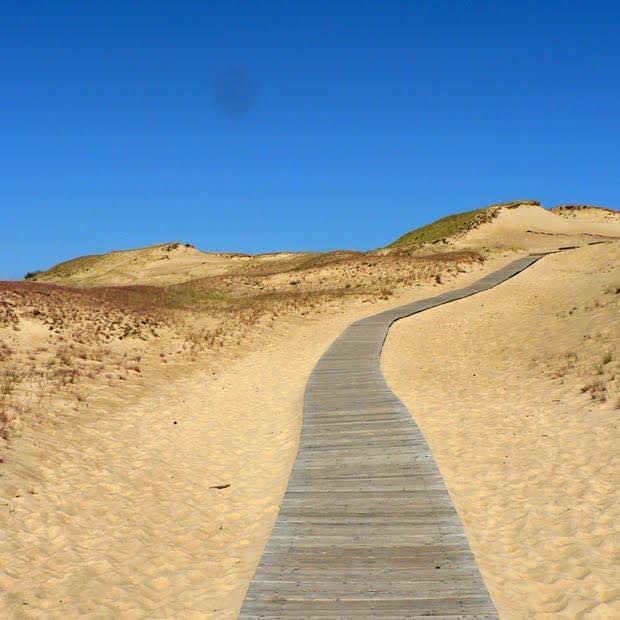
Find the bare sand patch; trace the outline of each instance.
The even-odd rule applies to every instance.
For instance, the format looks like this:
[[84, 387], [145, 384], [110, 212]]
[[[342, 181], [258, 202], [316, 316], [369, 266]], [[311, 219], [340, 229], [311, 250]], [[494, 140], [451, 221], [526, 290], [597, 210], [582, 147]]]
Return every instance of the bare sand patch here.
[[620, 277], [620, 244], [592, 246], [546, 257], [523, 273], [490, 291], [399, 321], [390, 331], [381, 361], [390, 386], [405, 403], [427, 439], [463, 521], [475, 556], [502, 618], [531, 618], [620, 617], [620, 571], [617, 560], [620, 505], [618, 494], [618, 418], [620, 403]]

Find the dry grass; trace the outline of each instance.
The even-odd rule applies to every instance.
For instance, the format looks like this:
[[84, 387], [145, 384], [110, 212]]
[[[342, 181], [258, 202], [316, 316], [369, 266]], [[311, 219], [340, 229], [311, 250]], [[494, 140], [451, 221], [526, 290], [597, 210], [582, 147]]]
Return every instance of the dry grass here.
[[592, 400], [595, 400], [601, 402], [607, 402], [607, 388], [605, 384], [602, 380], [597, 380], [591, 382], [587, 384], [581, 388], [581, 392], [589, 394]]
[[609, 401], [620, 403], [620, 364], [618, 360], [618, 348], [617, 329], [614, 324], [610, 324], [608, 318], [620, 315], [620, 286], [606, 286], [600, 293], [589, 300], [578, 305], [573, 305], [556, 314], [556, 319], [560, 321], [572, 321], [589, 326], [589, 331], [580, 342], [576, 343], [575, 351], [566, 352], [562, 358], [550, 357], [543, 361], [551, 377], [563, 383], [567, 381], [576, 385], [581, 385], [580, 391], [598, 403], [605, 403]]
[[134, 255], [137, 257], [150, 251], [159, 250], [163, 252], [169, 252], [175, 250], [180, 247], [194, 247], [189, 244], [181, 244], [177, 242], [158, 244], [134, 250], [116, 250], [105, 254], [87, 255], [64, 261], [52, 267], [46, 271], [41, 271], [31, 272], [30, 277], [43, 281], [50, 279], [68, 279], [77, 275], [82, 276], [87, 272], [95, 270], [106, 263], [111, 263], [118, 257], [128, 258]]
[[[253, 335], [271, 329], [280, 318], [293, 315], [306, 316], [339, 311], [343, 304], [389, 299], [396, 292], [420, 283], [446, 282], [484, 260], [478, 253], [463, 251], [413, 256], [403, 252], [364, 253], [339, 251], [323, 254], [264, 255], [245, 261], [232, 261], [228, 272], [165, 286], [130, 285], [77, 288], [33, 281], [0, 283], [0, 432], [6, 439], [12, 430], [46, 417], [53, 411], [78, 410], [87, 404], [87, 395], [93, 386], [112, 386], [121, 381], [138, 381], [148, 367], [165, 364], [186, 363], [245, 346], [251, 346]], [[70, 270], [92, 267], [93, 261], [89, 258], [69, 263]]]
[[442, 242], [448, 238], [462, 234], [494, 219], [502, 208], [516, 208], [522, 205], [540, 206], [540, 202], [529, 200], [521, 200], [493, 204], [487, 207], [471, 211], [451, 215], [409, 232], [392, 243], [389, 247], [397, 248], [408, 247], [415, 247]]
[[582, 204], [584, 205], [572, 204], [560, 204], [550, 209], [551, 212], [566, 216], [574, 216], [579, 212], [586, 212], [595, 210], [601, 214], [605, 214], [608, 216], [614, 216], [616, 217], [620, 215], [620, 211], [601, 206]]

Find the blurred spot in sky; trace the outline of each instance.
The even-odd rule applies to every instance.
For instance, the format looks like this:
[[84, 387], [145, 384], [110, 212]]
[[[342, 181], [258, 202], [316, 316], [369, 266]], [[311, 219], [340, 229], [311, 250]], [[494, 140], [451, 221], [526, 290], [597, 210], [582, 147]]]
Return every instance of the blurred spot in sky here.
[[255, 85], [249, 76], [247, 71], [240, 67], [233, 67], [223, 71], [216, 77], [214, 85], [214, 99], [216, 107], [222, 112], [228, 116], [238, 118], [246, 115], [255, 104], [257, 96]]

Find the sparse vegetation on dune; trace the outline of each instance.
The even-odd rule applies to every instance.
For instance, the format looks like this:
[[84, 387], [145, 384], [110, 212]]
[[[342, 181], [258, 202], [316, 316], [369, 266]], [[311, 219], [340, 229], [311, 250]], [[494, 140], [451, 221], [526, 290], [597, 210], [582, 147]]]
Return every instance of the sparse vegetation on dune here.
[[87, 270], [96, 266], [105, 260], [106, 254], [100, 255], [86, 255], [65, 261], [53, 266], [45, 272], [40, 271], [33, 277], [44, 276], [45, 279], [57, 277], [69, 277], [77, 273]]
[[555, 315], [557, 320], [581, 323], [587, 320], [591, 325], [603, 326], [586, 333], [580, 341], [575, 343], [574, 350], [569, 351], [561, 358], [551, 356], [543, 361], [550, 377], [562, 383], [568, 381], [576, 385], [581, 385], [580, 390], [582, 394], [587, 394], [594, 402], [603, 403], [616, 399], [620, 404], [620, 363], [618, 359], [618, 336], [615, 324], [609, 324], [608, 317], [620, 316], [620, 286], [607, 286], [586, 303], [574, 304]]
[[[463, 285], [511, 259], [511, 249], [495, 253], [455, 244], [396, 247], [369, 252], [283, 253], [252, 256], [203, 254], [180, 243], [113, 256], [68, 273], [49, 284], [43, 276], [22, 282], [0, 282], [0, 463], [8, 500], [7, 574], [15, 594], [11, 609], [20, 610], [25, 593], [55, 573], [80, 575], [80, 565], [114, 566], [124, 566], [124, 571], [72, 600], [70, 610], [96, 599], [110, 601], [110, 609], [119, 609], [118, 584], [129, 584], [123, 610], [133, 610], [135, 578], [151, 593], [154, 574], [161, 599], [203, 602], [205, 576], [196, 566], [233, 566], [213, 600], [224, 600], [234, 587], [241, 593], [250, 574], [237, 559], [248, 556], [270, 524], [256, 517], [276, 513], [295, 452], [303, 390], [313, 366], [335, 337], [352, 321], [397, 305]], [[525, 445], [524, 461], [548, 462], [548, 451], [529, 460], [532, 437], [565, 439], [561, 430], [543, 433], [532, 423], [530, 394], [554, 384], [584, 406], [575, 415], [570, 408], [556, 412], [561, 424], [608, 415], [620, 400], [617, 337], [606, 317], [617, 315], [620, 288], [612, 272], [619, 244], [604, 244], [584, 250], [610, 259], [594, 270], [596, 285], [561, 299], [544, 298], [545, 286], [570, 269], [570, 253], [548, 258], [524, 274], [540, 286], [522, 300], [517, 287], [500, 306], [503, 286], [473, 301], [473, 320], [460, 321], [458, 304], [443, 306], [454, 318], [438, 322], [434, 312], [416, 316], [427, 323], [400, 357], [415, 362], [406, 379], [436, 381], [429, 394], [446, 392], [438, 419], [441, 442], [457, 427], [456, 470], [471, 473], [476, 486], [484, 472], [499, 470], [489, 497], [505, 486], [509, 450]], [[462, 458], [476, 442], [461, 439], [479, 408], [475, 390], [483, 385], [498, 405], [472, 435], [479, 438], [497, 423], [490, 445], [505, 435], [506, 443], [485, 456], [485, 467], [478, 467], [481, 450], [473, 450], [473, 460], [464, 469]], [[535, 369], [520, 399], [526, 409], [506, 424], [505, 403], [519, 386], [518, 381], [500, 389], [493, 373], [510, 373], [531, 339], [536, 345], [530, 358]], [[66, 599], [76, 584], [63, 582], [39, 601], [42, 608]], [[474, 398], [462, 421], [447, 424], [445, 416], [462, 409], [452, 404], [463, 395]], [[461, 363], [477, 347], [463, 375], [439, 361], [438, 351]], [[514, 495], [520, 501], [549, 481], [546, 475], [534, 486], [527, 477]], [[203, 550], [195, 557], [191, 532], [203, 532], [209, 544], [206, 565]], [[173, 538], [161, 537], [161, 516], [180, 525]], [[81, 490], [72, 505], [75, 519], [66, 521], [66, 502], [76, 488]], [[513, 312], [539, 331], [514, 328]], [[189, 569], [169, 581], [170, 567], [180, 562]], [[22, 562], [24, 555], [41, 558], [36, 568]], [[482, 511], [481, 524], [493, 514], [493, 507]], [[109, 511], [110, 492], [121, 500]], [[62, 536], [38, 536], [44, 527]], [[592, 445], [606, 449], [600, 433]], [[432, 339], [428, 350], [417, 345], [426, 338]], [[471, 505], [478, 506], [482, 496], [477, 492]], [[210, 602], [205, 609], [225, 608]], [[71, 553], [58, 554], [59, 544]], [[433, 372], [420, 370], [428, 362]], [[554, 349], [540, 347], [549, 340]]]
[[620, 399], [620, 284], [619, 280], [620, 242], [592, 245], [550, 256], [489, 292], [400, 321], [390, 331], [383, 353], [383, 372], [389, 385], [409, 410], [424, 433], [465, 526], [474, 553], [501, 618], [555, 617], [618, 618], [616, 599], [600, 595], [614, 590], [618, 575], [613, 540], [617, 509], [615, 500], [618, 445], [618, 406]]
[[[10, 428], [44, 416], [44, 411], [57, 405], [61, 408], [79, 408], [87, 399], [82, 386], [109, 385], [142, 375], [145, 365], [191, 362], [201, 356], [251, 345], [253, 335], [262, 329], [270, 329], [280, 317], [335, 312], [346, 302], [367, 302], [389, 299], [395, 292], [416, 284], [448, 281], [484, 259], [477, 252], [461, 251], [413, 256], [401, 252], [373, 253], [340, 251], [327, 253], [264, 255], [240, 262], [232, 261], [227, 272], [164, 286], [134, 285], [79, 288], [35, 281], [0, 283], [0, 373], [6, 394], [0, 402], [0, 431], [6, 438]], [[87, 260], [72, 264], [70, 273], [80, 275], [77, 264], [89, 270], [94, 262]]]
[[413, 253], [428, 250], [429, 246], [444, 250], [461, 249], [480, 249], [486, 252], [501, 248], [514, 250], [541, 251], [553, 250], [561, 245], [578, 245], [590, 241], [601, 241], [620, 238], [620, 213], [604, 208], [586, 206], [566, 205], [550, 209], [544, 209], [538, 201], [528, 199], [494, 204], [482, 209], [451, 215], [409, 232], [392, 243], [390, 248]]
[[128, 285], [135, 284], [170, 284], [209, 274], [221, 273], [235, 265], [237, 260], [246, 260], [247, 255], [231, 253], [207, 253], [199, 251], [190, 243], [171, 242], [136, 249], [112, 251], [104, 254], [83, 256], [62, 262], [43, 272], [37, 272], [31, 277], [37, 281], [82, 286]]
[[140, 290], [114, 289], [74, 289], [38, 283], [2, 282], [0, 289], [0, 435], [6, 439], [10, 428], [40, 418], [53, 409], [75, 409], [85, 398], [79, 387], [91, 385], [98, 380], [109, 384], [114, 378], [125, 378], [130, 369], [130, 362], [149, 341], [154, 341], [167, 325], [166, 319], [155, 312], [151, 290], [147, 286]]
[[81, 256], [61, 262], [45, 271], [40, 271], [32, 272], [31, 277], [39, 277], [43, 281], [58, 278], [66, 278], [95, 269], [107, 263], [111, 263], [117, 258], [129, 259], [155, 251], [169, 252], [180, 247], [194, 247], [190, 244], [182, 244], [178, 242], [173, 242], [169, 243], [157, 244], [141, 248], [124, 250], [115, 250], [107, 253]]
[[477, 223], [479, 217], [484, 213], [484, 209], [477, 210], [451, 215], [416, 229], [407, 233], [392, 243], [389, 247], [417, 246], [427, 244], [439, 242], [450, 236], [460, 233], [469, 229]]
[[[508, 247], [478, 244], [480, 251], [454, 240], [495, 219], [505, 209], [518, 218], [522, 206], [526, 215], [539, 212], [550, 217], [537, 201], [519, 200], [452, 215], [404, 235], [386, 248], [367, 252], [347, 251], [255, 254], [207, 254], [186, 243], [173, 242], [136, 249], [81, 257], [61, 263], [45, 272], [29, 272], [26, 282], [0, 282], [0, 373], [3, 382], [0, 421], [3, 433], [18, 420], [37, 416], [56, 399], [66, 409], [66, 398], [74, 399], [73, 408], [87, 400], [79, 388], [98, 382], [108, 385], [144, 374], [148, 366], [191, 362], [201, 356], [252, 346], [253, 335], [272, 328], [282, 316], [310, 317], [322, 313], [339, 312], [343, 304], [383, 302], [417, 284], [442, 285], [486, 259], [489, 247]], [[611, 360], [602, 362], [595, 378], [583, 374], [584, 385], [603, 380], [606, 390], [583, 390], [597, 397], [612, 390], [616, 355]], [[552, 370], [561, 374], [570, 370], [570, 363], [566, 369]], [[538, 231], [535, 243], [545, 234]]]
[[400, 237], [388, 246], [396, 248], [421, 246], [441, 242], [450, 237], [461, 234], [493, 219], [502, 208], [515, 208], [521, 206], [540, 206], [540, 202], [532, 200], [519, 200], [493, 204], [487, 207], [471, 211], [451, 215], [411, 231]]
[[571, 212], [596, 211], [602, 214], [607, 214], [620, 215], [620, 211], [605, 207], [595, 205], [583, 204], [560, 204], [550, 209], [551, 212], [567, 214]]

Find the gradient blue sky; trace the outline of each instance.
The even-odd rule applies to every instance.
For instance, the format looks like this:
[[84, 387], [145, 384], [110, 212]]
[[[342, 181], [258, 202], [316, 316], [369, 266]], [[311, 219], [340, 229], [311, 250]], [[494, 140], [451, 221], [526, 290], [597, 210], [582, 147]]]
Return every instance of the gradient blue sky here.
[[77, 255], [175, 240], [193, 243], [204, 250], [259, 251], [378, 247], [429, 219], [498, 201], [524, 197], [542, 200], [548, 206], [561, 202], [584, 202], [620, 207], [620, 4], [613, 2], [516, 2], [336, 1], [288, 2], [180, 1], [2, 1], [0, 9], [0, 277], [13, 278]]

